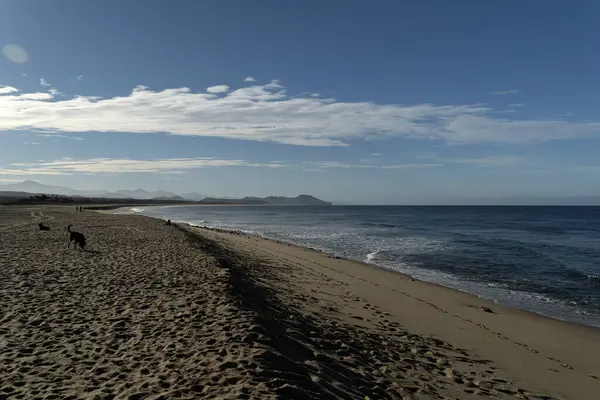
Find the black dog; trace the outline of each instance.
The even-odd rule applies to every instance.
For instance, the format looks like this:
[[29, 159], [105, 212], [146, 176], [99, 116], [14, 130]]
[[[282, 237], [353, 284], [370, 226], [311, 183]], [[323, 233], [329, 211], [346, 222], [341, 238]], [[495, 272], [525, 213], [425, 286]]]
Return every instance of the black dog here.
[[50, 229], [50, 227], [49, 226], [45, 226], [41, 221], [38, 226], [41, 231], [49, 231]]
[[68, 225], [67, 229], [70, 234], [69, 243], [69, 248], [72, 241], [73, 243], [74, 241], [74, 248], [76, 248], [78, 244], [82, 250], [86, 251], [85, 250], [86, 240], [83, 234], [78, 232], [72, 231], [70, 229], [72, 225], [71, 223], [70, 225]]

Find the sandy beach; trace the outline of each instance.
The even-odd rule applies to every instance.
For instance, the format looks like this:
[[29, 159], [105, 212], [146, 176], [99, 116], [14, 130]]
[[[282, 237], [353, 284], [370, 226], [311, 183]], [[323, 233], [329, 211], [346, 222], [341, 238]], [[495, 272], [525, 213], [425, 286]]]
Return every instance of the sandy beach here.
[[[483, 399], [494, 398], [545, 399], [599, 399], [600, 388], [600, 330], [554, 320], [523, 311], [507, 308], [473, 296], [360, 263], [335, 258], [320, 252], [258, 238], [183, 226], [168, 226], [162, 221], [141, 216], [123, 216], [92, 212], [76, 213], [74, 207], [18, 207], [0, 206], [0, 399], [194, 399], [198, 398], [263, 399], [334, 399]], [[67, 224], [87, 236], [87, 251], [68, 247]], [[40, 220], [51, 227], [51, 231], [38, 231]]]

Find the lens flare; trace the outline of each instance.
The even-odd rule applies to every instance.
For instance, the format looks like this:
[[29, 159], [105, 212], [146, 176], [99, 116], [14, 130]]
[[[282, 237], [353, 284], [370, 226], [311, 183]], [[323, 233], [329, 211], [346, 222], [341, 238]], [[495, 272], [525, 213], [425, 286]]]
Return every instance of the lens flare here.
[[3, 47], [3, 53], [11, 62], [22, 64], [28, 61], [28, 55], [24, 48], [18, 45], [14, 44], [8, 44]]

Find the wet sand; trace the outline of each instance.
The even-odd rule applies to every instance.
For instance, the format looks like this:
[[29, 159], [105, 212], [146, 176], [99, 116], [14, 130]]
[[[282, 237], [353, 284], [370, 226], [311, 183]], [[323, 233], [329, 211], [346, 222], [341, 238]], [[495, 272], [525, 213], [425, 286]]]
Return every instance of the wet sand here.
[[[176, 226], [141, 216], [120, 216], [56, 207], [0, 207], [0, 399], [67, 398], [109, 399], [282, 398], [289, 399], [324, 398], [371, 399], [518, 398], [597, 399], [600, 392], [600, 330], [557, 321], [526, 312], [503, 307], [469, 295], [356, 262], [332, 258], [323, 253], [253, 237]], [[67, 224], [87, 237], [88, 251], [68, 248]], [[50, 231], [38, 231], [39, 220], [52, 227]]]

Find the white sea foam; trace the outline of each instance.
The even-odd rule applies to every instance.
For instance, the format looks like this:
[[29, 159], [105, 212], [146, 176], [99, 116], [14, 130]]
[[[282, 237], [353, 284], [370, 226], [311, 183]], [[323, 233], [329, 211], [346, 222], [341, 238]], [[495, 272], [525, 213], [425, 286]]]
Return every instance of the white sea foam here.
[[379, 250], [377, 250], [371, 253], [367, 254], [366, 261], [366, 262], [371, 263], [376, 257], [379, 252]]

